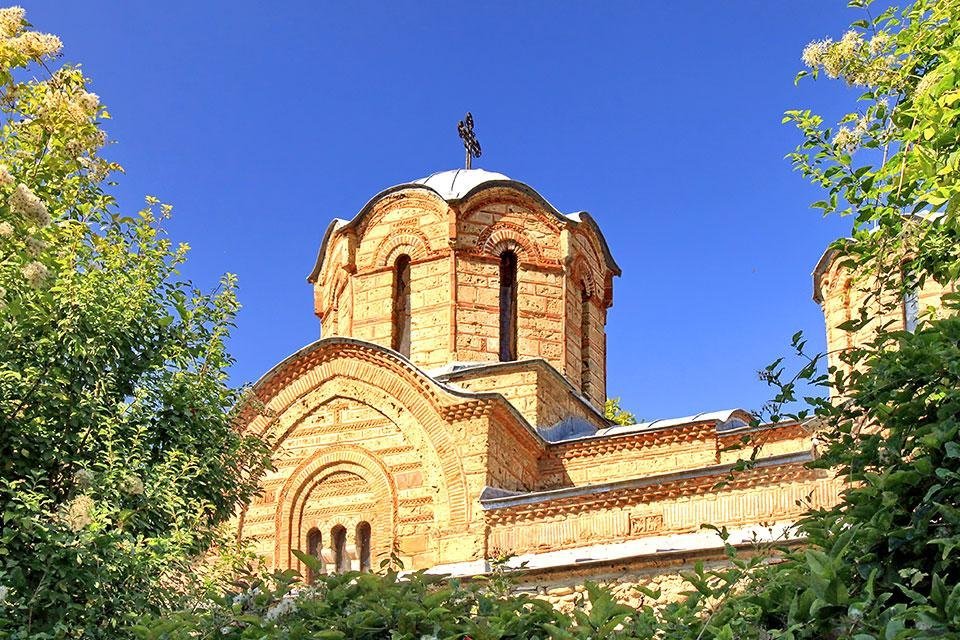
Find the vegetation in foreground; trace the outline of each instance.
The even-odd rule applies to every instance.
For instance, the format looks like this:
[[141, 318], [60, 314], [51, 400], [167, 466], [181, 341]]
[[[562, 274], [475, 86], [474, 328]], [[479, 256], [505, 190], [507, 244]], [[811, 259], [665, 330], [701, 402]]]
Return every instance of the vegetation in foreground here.
[[[242, 575], [224, 597], [203, 598], [185, 572], [190, 559], [216, 541], [216, 524], [249, 494], [265, 461], [258, 445], [231, 434], [228, 411], [237, 398], [224, 386], [222, 342], [235, 304], [230, 287], [211, 299], [174, 280], [176, 262], [183, 257], [159, 236], [153, 213], [121, 219], [99, 186], [112, 166], [98, 158], [104, 112], [76, 68], [58, 71], [45, 81], [13, 79], [28, 64], [46, 61], [60, 48], [57, 39], [25, 31], [21, 11], [8, 9], [2, 16], [4, 86], [0, 224], [0, 323], [0, 393], [3, 529], [0, 535], [0, 633], [7, 637], [284, 638], [758, 638], [939, 638], [960, 636], [960, 326], [955, 295], [939, 315], [930, 313], [912, 334], [877, 325], [876, 314], [862, 313], [843, 328], [876, 331], [875, 341], [842, 355], [846, 366], [819, 374], [822, 356], [807, 354], [800, 334], [792, 342], [803, 366], [789, 375], [780, 359], [762, 373], [777, 390], [768, 418], [818, 418], [822, 455], [816, 464], [843, 474], [851, 483], [837, 508], [812, 512], [798, 527], [809, 543], [802, 549], [768, 549], [780, 562], [732, 557], [728, 569], [687, 574], [690, 590], [682, 601], [663, 604], [651, 590], [639, 610], [616, 604], [604, 589], [590, 584], [583, 606], [566, 616], [527, 596], [511, 594], [505, 575], [464, 583], [384, 567], [384, 574], [325, 576], [307, 587], [294, 574]], [[814, 207], [852, 219], [851, 240], [835, 246], [871, 286], [871, 307], [893, 305], [928, 279], [954, 283], [960, 275], [957, 215], [960, 192], [960, 0], [918, 0], [905, 9], [871, 14], [868, 1], [850, 3], [864, 15], [840, 39], [811, 43], [803, 53], [807, 76], [838, 78], [863, 90], [857, 109], [832, 128], [809, 110], [787, 112], [805, 139], [790, 159], [826, 194]], [[842, 393], [840, 403], [804, 397], [801, 411], [780, 414], [809, 382]], [[130, 291], [121, 304], [102, 292]]]

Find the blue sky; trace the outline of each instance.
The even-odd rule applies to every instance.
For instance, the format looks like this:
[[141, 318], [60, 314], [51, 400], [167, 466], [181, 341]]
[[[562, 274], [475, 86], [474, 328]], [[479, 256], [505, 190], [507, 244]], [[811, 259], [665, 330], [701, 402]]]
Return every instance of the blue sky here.
[[253, 381], [280, 359], [319, 336], [307, 282], [322, 234], [331, 217], [351, 217], [373, 194], [388, 186], [463, 164], [455, 123], [471, 109], [485, 154], [475, 165], [531, 184], [562, 211], [588, 210], [597, 218], [622, 269], [608, 318], [608, 393], [647, 420], [736, 406], [757, 409], [770, 395], [755, 371], [788, 350], [790, 335], [803, 328], [814, 346], [823, 348], [821, 311], [811, 299], [811, 271], [825, 246], [848, 228], [844, 220], [822, 219], [808, 205], [821, 197], [782, 159], [799, 141], [795, 130], [780, 123], [783, 110], [807, 106], [832, 116], [850, 109], [857, 94], [831, 81], [792, 85], [803, 46], [812, 39], [838, 35], [860, 15], [840, 2], [485, 2], [121, 2], [24, 2], [31, 23], [64, 38], [66, 60], [82, 63], [114, 117], [108, 128], [117, 143], [109, 154], [127, 168], [117, 195], [125, 209], [138, 209], [145, 193], [175, 204], [171, 236], [194, 247], [186, 275], [208, 288], [227, 270], [239, 274], [242, 309], [232, 344], [235, 382]]

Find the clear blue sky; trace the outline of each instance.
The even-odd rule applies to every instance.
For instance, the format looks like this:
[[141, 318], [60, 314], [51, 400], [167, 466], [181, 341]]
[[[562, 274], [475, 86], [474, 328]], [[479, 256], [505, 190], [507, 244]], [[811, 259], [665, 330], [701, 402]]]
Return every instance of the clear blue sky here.
[[144, 194], [154, 194], [176, 206], [170, 234], [194, 247], [186, 275], [211, 288], [223, 271], [238, 273], [243, 307], [232, 343], [235, 382], [253, 381], [280, 359], [318, 337], [307, 276], [330, 218], [351, 216], [373, 195], [385, 187], [461, 165], [463, 155], [455, 124], [469, 109], [485, 154], [476, 165], [531, 184], [562, 211], [588, 210], [597, 218], [622, 269], [608, 319], [608, 392], [647, 420], [736, 406], [755, 409], [770, 395], [755, 371], [787, 350], [791, 334], [803, 328], [814, 345], [822, 347], [824, 330], [819, 309], [811, 299], [810, 273], [826, 244], [846, 230], [845, 220], [823, 220], [808, 205], [820, 196], [782, 158], [799, 141], [795, 129], [779, 124], [784, 110], [804, 106], [834, 115], [851, 104], [855, 94], [831, 82], [792, 84], [802, 48], [810, 39], [839, 34], [859, 15], [839, 2], [428, 2], [123, 2], [51, 0], [24, 4], [35, 27], [62, 36], [66, 60], [82, 62], [114, 117], [108, 128], [117, 143], [109, 154], [126, 166], [118, 196], [127, 209], [139, 208]]

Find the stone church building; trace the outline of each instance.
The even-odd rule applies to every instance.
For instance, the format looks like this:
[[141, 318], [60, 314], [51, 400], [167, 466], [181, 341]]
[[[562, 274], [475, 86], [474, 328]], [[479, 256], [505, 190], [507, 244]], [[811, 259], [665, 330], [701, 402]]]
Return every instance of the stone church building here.
[[[829, 473], [804, 468], [812, 456], [811, 432], [799, 423], [752, 427], [749, 413], [735, 409], [619, 427], [604, 418], [607, 343], [605, 325], [619, 268], [595, 219], [586, 212], [562, 214], [532, 187], [497, 173], [474, 169], [442, 172], [379, 192], [349, 220], [333, 219], [322, 240], [310, 280], [323, 337], [276, 364], [253, 388], [262, 408], [242, 413], [242, 428], [266, 439], [274, 450], [275, 469], [264, 478], [262, 494], [240, 515], [239, 530], [275, 568], [301, 568], [292, 551], [298, 549], [322, 558], [328, 571], [375, 569], [392, 554], [406, 567], [467, 576], [490, 571], [492, 561], [505, 556], [529, 585], [555, 585], [550, 592], [564, 598], [583, 577], [663, 576], [696, 560], [720, 560], [723, 543], [701, 523], [728, 527], [734, 544], [776, 537], [809, 506], [833, 504], [841, 486]], [[743, 451], [728, 449], [746, 437], [763, 444], [756, 468], [728, 476]]]

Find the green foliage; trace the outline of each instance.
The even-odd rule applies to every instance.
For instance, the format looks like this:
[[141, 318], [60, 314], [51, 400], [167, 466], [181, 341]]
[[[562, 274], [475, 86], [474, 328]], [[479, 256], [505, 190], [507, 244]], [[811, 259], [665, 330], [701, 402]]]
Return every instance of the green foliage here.
[[120, 215], [104, 186], [120, 168], [99, 155], [106, 139], [100, 124], [109, 116], [77, 66], [47, 72], [47, 64], [60, 49], [57, 38], [28, 31], [21, 9], [0, 10], [0, 380], [0, 638], [113, 637], [144, 612], [175, 604], [208, 572], [195, 570], [199, 556], [221, 538], [219, 527], [252, 495], [267, 457], [262, 443], [232, 430], [230, 411], [238, 397], [227, 385], [226, 368], [232, 363], [224, 347], [237, 308], [234, 277], [226, 276], [216, 294], [205, 294], [177, 277], [188, 247], [173, 247], [160, 228], [170, 208], [149, 197], [146, 209], [131, 217]]
[[797, 400], [797, 390], [804, 381], [831, 389], [834, 401], [807, 396], [803, 411], [783, 416], [800, 420], [816, 415], [820, 456], [814, 466], [840, 474], [849, 483], [837, 507], [811, 512], [797, 527], [807, 546], [786, 554], [783, 562], [756, 573], [730, 606], [758, 606], [763, 613], [759, 626], [774, 638], [936, 638], [960, 634], [960, 565], [954, 552], [960, 540], [958, 455], [960, 451], [960, 326], [954, 295], [945, 299], [945, 308], [926, 317], [915, 334], [898, 330], [903, 295], [930, 280], [948, 286], [960, 276], [958, 213], [960, 209], [960, 1], [919, 0], [903, 11], [890, 8], [873, 17], [867, 1], [852, 2], [866, 15], [841, 40], [812, 43], [803, 54], [812, 76], [824, 74], [864, 88], [858, 111], [842, 118], [836, 129], [825, 128], [821, 117], [804, 110], [789, 111], [785, 119], [798, 125], [805, 140], [790, 157], [797, 169], [826, 191], [827, 197], [813, 206], [827, 213], [853, 216], [852, 236], [834, 245], [839, 260], [857, 275], [856, 285], [867, 298], [859, 314], [838, 328], [869, 337], [839, 355], [840, 366], [819, 373], [822, 354], [808, 356], [802, 336], [794, 336], [793, 346], [804, 361], [799, 371], [788, 377], [780, 359], [764, 371], [764, 377], [779, 390], [770, 410], [774, 417]]
[[637, 421], [633, 413], [621, 408], [620, 403], [620, 397], [616, 398], [609, 398], [605, 401], [604, 410], [604, 417], [619, 425], [629, 425], [636, 424]]
[[[702, 611], [725, 599], [739, 578], [760, 565], [758, 559], [728, 570], [706, 571], [699, 565], [689, 578], [694, 588], [686, 599], [661, 611], [650, 605], [634, 608], [617, 603], [606, 588], [587, 581], [584, 596], [569, 615], [561, 613], [543, 600], [509, 592], [495, 574], [466, 581], [418, 572], [374, 574], [351, 572], [339, 575], [320, 575], [312, 585], [303, 585], [292, 570], [241, 582], [239, 589], [213, 601], [202, 612], [186, 612], [144, 620], [133, 629], [142, 640], [206, 638], [300, 638], [425, 640], [470, 638], [474, 640], [523, 639], [591, 640], [599, 637], [621, 640], [650, 638], [656, 636], [685, 638], [708, 637], [728, 638], [753, 637], [760, 609], [741, 611], [719, 607], [705, 619]], [[643, 590], [652, 603], [660, 594]]]

